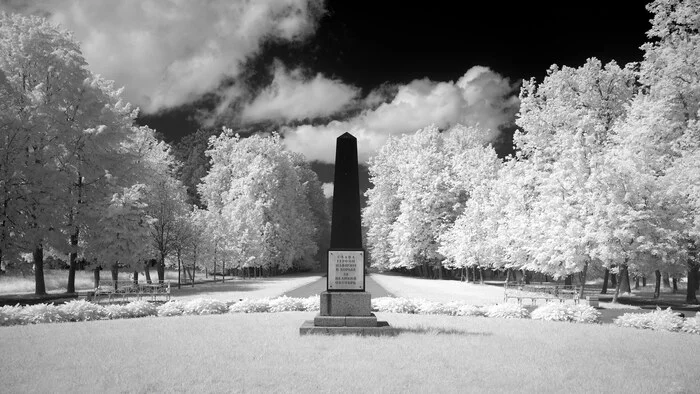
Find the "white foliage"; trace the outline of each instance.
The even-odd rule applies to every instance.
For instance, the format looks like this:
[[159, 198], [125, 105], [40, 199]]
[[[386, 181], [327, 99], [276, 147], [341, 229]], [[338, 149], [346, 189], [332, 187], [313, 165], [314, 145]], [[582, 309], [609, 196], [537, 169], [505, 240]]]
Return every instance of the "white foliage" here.
[[695, 334], [700, 334], [700, 314], [696, 314], [694, 318], [686, 318], [683, 323], [683, 325], [681, 329], [681, 331], [688, 333]]
[[25, 320], [22, 316], [22, 307], [18, 305], [13, 306], [8, 305], [0, 307], [0, 326], [8, 326], [20, 324], [23, 324]]
[[265, 298], [261, 299], [244, 299], [231, 305], [229, 308], [229, 313], [253, 313], [268, 312], [270, 309], [270, 302], [269, 298]]
[[102, 319], [106, 316], [104, 307], [84, 300], [73, 300], [58, 306], [60, 311], [68, 321], [81, 321], [98, 320]]
[[515, 318], [527, 318], [529, 315], [528, 311], [520, 305], [515, 303], [503, 303], [501, 304], [496, 304], [485, 307], [485, 315], [488, 317], [504, 318], [508, 319]]
[[218, 300], [205, 298], [207, 299], [194, 299], [187, 302], [184, 305], [183, 313], [186, 315], [199, 315], [216, 314], [220, 314], [224, 313], [228, 311], [228, 306], [223, 302]]
[[176, 316], [183, 315], [185, 310], [185, 304], [181, 301], [175, 300], [171, 300], [162, 304], [157, 307], [157, 316]]
[[670, 308], [663, 310], [657, 307], [655, 311], [647, 313], [626, 313], [614, 320], [614, 324], [623, 327], [631, 327], [641, 329], [646, 329], [672, 331], [678, 331], [684, 326], [684, 319]]
[[30, 305], [23, 307], [20, 314], [23, 325], [25, 324], [50, 323], [68, 321], [67, 317], [58, 306], [51, 304], [47, 304], [39, 303], [41, 304]]
[[582, 323], [594, 323], [598, 321], [600, 314], [595, 308], [588, 305], [578, 304], [569, 304], [557, 302], [550, 302], [537, 308], [531, 312], [530, 317], [533, 319], [555, 321], [562, 321]]
[[302, 299], [298, 298], [293, 298], [285, 296], [274, 298], [269, 300], [269, 307], [268, 311], [271, 312], [299, 311], [304, 310], [304, 305]]

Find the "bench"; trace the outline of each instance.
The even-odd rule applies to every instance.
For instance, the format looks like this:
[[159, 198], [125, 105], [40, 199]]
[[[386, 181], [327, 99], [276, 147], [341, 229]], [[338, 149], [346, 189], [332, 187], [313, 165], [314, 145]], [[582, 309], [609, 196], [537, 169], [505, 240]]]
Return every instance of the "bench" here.
[[166, 301], [170, 300], [170, 281], [165, 281], [162, 283], [155, 282], [150, 284], [146, 283], [136, 283], [132, 281], [115, 281], [107, 280], [100, 282], [99, 286], [95, 289], [92, 298], [98, 303], [106, 298], [110, 302], [116, 301], [119, 297], [122, 301], [126, 302], [129, 297], [135, 297], [138, 301], [146, 297], [150, 297], [151, 301], [156, 301], [159, 296], [162, 296]]
[[532, 304], [536, 304], [536, 300], [543, 300], [546, 302], [555, 301], [564, 302], [571, 299], [576, 305], [579, 301], [580, 288], [569, 285], [545, 284], [534, 284], [504, 283], [504, 301], [506, 302], [510, 299], [516, 299], [519, 305], [525, 299], [529, 299]]

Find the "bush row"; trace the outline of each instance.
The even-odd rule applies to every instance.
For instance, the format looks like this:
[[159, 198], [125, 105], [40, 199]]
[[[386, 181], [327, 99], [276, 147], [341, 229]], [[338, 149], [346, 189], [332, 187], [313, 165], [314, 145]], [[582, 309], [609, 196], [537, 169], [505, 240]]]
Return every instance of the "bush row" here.
[[[8, 306], [0, 307], [0, 326], [60, 322], [131, 318], [153, 316], [199, 315], [230, 313], [251, 313], [297, 311], [319, 311], [319, 297], [293, 298], [283, 296], [275, 298], [247, 299], [228, 304], [218, 300], [202, 298], [188, 301], [171, 300], [158, 306], [146, 301], [134, 301], [127, 304], [100, 305], [81, 300], [75, 300], [61, 305], [41, 304], [26, 306]], [[416, 299], [381, 297], [372, 300], [372, 310], [379, 312], [450, 315], [455, 316], [478, 316], [504, 318], [529, 318], [542, 320], [584, 323], [597, 323], [601, 314], [595, 308], [585, 305], [554, 303], [548, 303], [537, 308], [530, 313], [523, 306], [513, 303], [506, 303], [484, 306], [469, 305], [461, 302], [449, 302], [445, 303]], [[652, 313], [626, 313], [613, 321], [617, 326], [700, 334], [700, 315], [685, 319], [669, 308], [665, 310], [658, 308]]]
[[[41, 304], [23, 307], [19, 306], [6, 306], [0, 308], [0, 326], [56, 322], [99, 320], [157, 316], [200, 315], [230, 313], [251, 313], [297, 311], [319, 311], [319, 299], [318, 295], [306, 298], [295, 298], [285, 297], [254, 299], [246, 299], [228, 304], [217, 300], [201, 298], [188, 301], [172, 300], [157, 306], [146, 301], [134, 301], [127, 304], [116, 304], [104, 306], [81, 300], [75, 300], [61, 305]], [[443, 303], [417, 299], [382, 297], [372, 300], [372, 310], [380, 312], [450, 315], [455, 316], [479, 316], [505, 318], [529, 318], [556, 321], [566, 321], [586, 323], [597, 322], [600, 314], [591, 306], [554, 303], [547, 304], [536, 309], [531, 314], [519, 304], [507, 303], [485, 306], [476, 306], [458, 302]]]
[[695, 334], [700, 334], [700, 313], [693, 318], [684, 319], [679, 313], [675, 312], [670, 308], [663, 310], [658, 307], [655, 311], [646, 313], [625, 313], [614, 320], [614, 324], [623, 327], [631, 327], [641, 329], [661, 330], [675, 332], [680, 331]]
[[548, 303], [537, 308], [531, 313], [519, 304], [511, 303], [506, 303], [483, 306], [477, 306], [455, 301], [446, 303], [435, 302], [419, 299], [413, 299], [382, 297], [373, 300], [373, 309], [382, 312], [449, 315], [456, 316], [479, 316], [503, 318], [528, 318], [553, 321], [565, 321], [585, 323], [594, 323], [599, 320], [600, 314], [595, 308], [587, 305], [577, 305], [557, 303]]

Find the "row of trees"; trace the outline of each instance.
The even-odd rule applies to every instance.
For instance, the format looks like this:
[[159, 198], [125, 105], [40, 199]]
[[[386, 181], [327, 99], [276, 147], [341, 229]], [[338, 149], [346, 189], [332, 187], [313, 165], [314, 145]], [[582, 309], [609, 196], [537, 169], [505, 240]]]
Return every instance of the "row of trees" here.
[[70, 34], [41, 18], [2, 14], [0, 18], [0, 265], [7, 266], [32, 255], [36, 280], [36, 294], [44, 293], [43, 258], [45, 252], [67, 257], [69, 262], [68, 292], [74, 292], [76, 261], [85, 258], [99, 279], [99, 269], [110, 269], [115, 279], [119, 269], [145, 273], [150, 282], [149, 263], [156, 259], [159, 280], [163, 280], [166, 260], [188, 261], [190, 267], [224, 268], [224, 264], [286, 269], [311, 264], [317, 250], [315, 242], [326, 233], [328, 215], [320, 184], [302, 157], [283, 152], [277, 136], [242, 141], [227, 130], [219, 137], [210, 139], [212, 168], [199, 189], [206, 208], [202, 209], [187, 202], [187, 190], [177, 178], [181, 165], [174, 159], [170, 146], [156, 137], [154, 130], [134, 124], [138, 111], [122, 100], [121, 93], [112, 83], [90, 72], [77, 43]]
[[504, 162], [498, 161], [492, 149], [479, 143], [480, 130], [458, 127], [442, 132], [432, 128], [391, 140], [369, 166], [375, 188], [367, 192], [369, 200], [363, 218], [368, 229], [368, 244], [374, 264], [386, 268], [427, 266], [508, 268], [546, 273], [559, 277], [580, 272], [584, 278], [589, 270], [613, 270], [628, 280], [630, 272], [646, 276], [686, 272], [689, 278], [687, 301], [695, 302], [698, 266], [696, 246], [700, 240], [700, 130], [698, 122], [700, 102], [700, 14], [697, 3], [672, 0], [657, 0], [647, 7], [654, 15], [643, 62], [622, 67], [590, 58], [581, 68], [552, 66], [543, 82], [527, 81], [521, 91], [521, 108], [516, 122], [520, 129], [514, 140], [517, 154]]

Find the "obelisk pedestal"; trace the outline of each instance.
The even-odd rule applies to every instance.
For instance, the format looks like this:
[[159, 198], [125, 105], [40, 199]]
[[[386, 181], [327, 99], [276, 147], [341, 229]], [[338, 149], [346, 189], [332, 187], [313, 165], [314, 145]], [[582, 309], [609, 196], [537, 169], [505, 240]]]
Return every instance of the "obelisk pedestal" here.
[[365, 270], [366, 258], [362, 243], [359, 180], [358, 174], [357, 139], [347, 132], [337, 138], [330, 248], [328, 252], [327, 281], [327, 291], [320, 294], [320, 311], [313, 321], [305, 321], [300, 330], [301, 335], [318, 333], [327, 334], [395, 335], [397, 331], [384, 322], [379, 322], [375, 315], [371, 313], [371, 294], [365, 291]]

